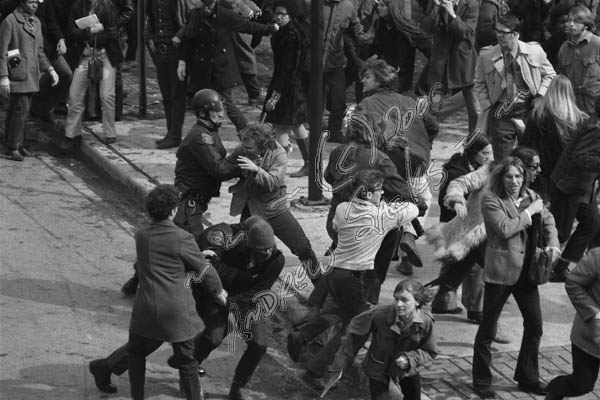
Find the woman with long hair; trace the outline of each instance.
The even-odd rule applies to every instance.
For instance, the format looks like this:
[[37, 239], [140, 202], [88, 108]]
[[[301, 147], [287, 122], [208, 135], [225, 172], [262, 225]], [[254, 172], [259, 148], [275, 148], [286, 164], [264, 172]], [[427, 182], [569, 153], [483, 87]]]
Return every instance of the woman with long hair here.
[[523, 135], [519, 141], [519, 145], [533, 147], [539, 154], [540, 158], [541, 174], [545, 184], [549, 183], [549, 178], [559, 157], [566, 145], [571, 139], [576, 131], [590, 116], [578, 108], [571, 82], [565, 75], [557, 75], [551, 82], [545, 95], [540, 102], [535, 105]]
[[[105, 143], [114, 143], [116, 139], [115, 116], [115, 90], [116, 68], [124, 59], [120, 43], [118, 28], [120, 20], [118, 11], [111, 0], [77, 0], [71, 8], [70, 19], [70, 25], [67, 33], [72, 43], [69, 51], [73, 53], [73, 59], [79, 59], [79, 63], [73, 74], [69, 92], [68, 111], [65, 127], [65, 147], [69, 148], [75, 145], [77, 140], [81, 138], [81, 123], [85, 106], [85, 100], [87, 89], [91, 79], [99, 79], [104, 139]], [[99, 22], [91, 27], [84, 29], [79, 28], [75, 22], [76, 20], [93, 14], [97, 15]], [[90, 61], [94, 58], [99, 58], [102, 65], [101, 77], [91, 77], [89, 72], [90, 68]]]
[[[529, 279], [529, 270], [532, 266], [537, 248], [540, 244], [549, 255], [549, 262], [553, 263], [560, 254], [557, 232], [552, 214], [546, 209], [542, 200], [535, 192], [528, 187], [529, 171], [519, 158], [508, 156], [495, 167], [490, 176], [488, 190], [482, 199], [481, 206], [487, 237], [484, 272], [483, 279], [485, 283], [482, 319], [475, 338], [472, 373], [474, 390], [482, 398], [495, 398], [495, 393], [492, 389], [492, 365], [491, 345], [496, 329], [497, 322], [508, 297], [512, 294], [522, 314], [524, 331], [514, 376], [520, 390], [539, 395], [545, 394], [545, 387], [540, 383], [538, 362], [539, 350], [543, 327], [539, 293], [537, 284]], [[538, 237], [539, 243], [532, 239]]]
[[289, 141], [289, 133], [291, 132], [297, 143], [304, 162], [303, 168], [289, 175], [293, 177], [308, 176], [309, 155], [308, 132], [303, 123], [307, 122], [307, 91], [308, 87], [307, 64], [309, 48], [309, 41], [306, 31], [306, 20], [301, 11], [301, 3], [297, 0], [276, 0], [273, 5], [275, 21], [280, 28], [271, 38], [271, 45], [273, 53], [274, 65], [273, 75], [267, 93], [267, 99], [264, 105], [265, 121], [274, 124], [277, 141], [287, 150], [292, 150]]

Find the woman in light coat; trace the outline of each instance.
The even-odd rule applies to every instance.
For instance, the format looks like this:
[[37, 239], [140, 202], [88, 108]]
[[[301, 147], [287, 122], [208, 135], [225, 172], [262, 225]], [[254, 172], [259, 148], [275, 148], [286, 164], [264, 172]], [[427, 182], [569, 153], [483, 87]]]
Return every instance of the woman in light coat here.
[[572, 397], [581, 396], [592, 391], [598, 376], [600, 365], [600, 249], [596, 248], [590, 251], [586, 257], [568, 274], [565, 287], [571, 301], [576, 309], [576, 313], [571, 333], [573, 369], [572, 375], [565, 375], [554, 378], [548, 385], [548, 394], [545, 400], [562, 400], [565, 396]]
[[495, 393], [491, 388], [492, 379], [491, 362], [491, 343], [495, 334], [497, 322], [508, 297], [512, 294], [521, 311], [524, 322], [524, 331], [514, 376], [520, 390], [538, 395], [545, 394], [545, 389], [540, 382], [538, 360], [540, 342], [542, 334], [542, 319], [538, 286], [528, 279], [528, 273], [533, 263], [537, 244], [533, 238], [539, 236], [543, 241], [542, 245], [548, 253], [551, 264], [558, 258], [560, 251], [554, 219], [537, 194], [528, 188], [529, 176], [530, 172], [519, 158], [508, 156], [491, 173], [489, 183], [489, 192], [483, 197], [481, 206], [488, 240], [485, 253], [484, 280], [485, 284], [482, 320], [475, 338], [473, 364], [473, 385], [476, 393], [482, 398], [495, 398]]

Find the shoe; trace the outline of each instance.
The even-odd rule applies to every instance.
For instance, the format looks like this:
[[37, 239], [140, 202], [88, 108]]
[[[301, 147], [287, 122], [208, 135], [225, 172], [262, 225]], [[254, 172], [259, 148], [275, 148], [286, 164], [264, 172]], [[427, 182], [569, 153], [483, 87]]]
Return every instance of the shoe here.
[[181, 142], [181, 139], [177, 138], [170, 137], [166, 136], [161, 142], [156, 145], [157, 149], [167, 149], [171, 148], [178, 147]]
[[287, 337], [287, 350], [290, 357], [294, 362], [298, 362], [302, 349], [304, 346], [304, 342], [300, 333], [301, 332], [290, 332]]
[[315, 375], [311, 372], [307, 370], [302, 376], [301, 378], [303, 382], [313, 388], [320, 392], [321, 391], [325, 388], [325, 385], [320, 378]]
[[123, 295], [127, 297], [131, 297], [135, 295], [139, 284], [139, 280], [135, 274], [132, 278], [131, 278], [122, 286], [121, 291]]
[[23, 146], [20, 146], [18, 150], [19, 150], [20, 154], [24, 157], [32, 157], [33, 155], [33, 153], [31, 152]]
[[492, 340], [493, 342], [501, 344], [507, 344], [511, 343], [511, 341], [507, 336], [502, 333], [497, 331], [496, 334]]
[[458, 307], [451, 309], [442, 309], [432, 308], [432, 313], [435, 314], [459, 314], [463, 312], [462, 308]]
[[7, 149], [6, 154], [8, 157], [10, 159], [14, 161], [23, 161], [24, 159], [23, 155], [20, 153], [18, 149]]
[[300, 169], [296, 172], [290, 174], [290, 177], [296, 178], [301, 177], [308, 176], [309, 171], [308, 170], [308, 165], [305, 163], [301, 169]]
[[413, 275], [413, 267], [411, 263], [407, 260], [403, 259], [400, 264], [399, 263], [396, 267], [397, 271], [401, 273], [406, 276], [410, 276]]
[[478, 311], [467, 311], [467, 319], [471, 322], [475, 324], [480, 324], [481, 322], [482, 316], [482, 312]]
[[105, 138], [104, 139], [104, 143], [107, 144], [112, 144], [116, 142], [117, 140], [117, 138], [115, 137], [107, 137]]
[[240, 387], [232, 385], [228, 397], [231, 400], [244, 400], [246, 399], [243, 395]]
[[101, 391], [105, 393], [116, 393], [117, 389], [115, 385], [110, 382], [111, 372], [106, 364], [104, 359], [99, 359], [89, 362], [89, 370], [94, 377], [96, 387]]
[[165, 140], [168, 136], [169, 135], [165, 135], [165, 136], [159, 139], [155, 140], [155, 144], [159, 144]]
[[536, 383], [518, 383], [518, 387], [521, 391], [532, 394], [541, 395], [546, 395], [547, 393], [547, 387], [539, 382], [534, 382]]
[[490, 388], [474, 388], [474, 391], [480, 398], [485, 399], [492, 399], [496, 398], [496, 394], [495, 391]]
[[416, 237], [410, 233], [403, 233], [400, 243], [400, 249], [405, 253], [407, 258], [414, 266], [419, 267], [423, 267], [422, 261], [418, 253], [415, 241]]

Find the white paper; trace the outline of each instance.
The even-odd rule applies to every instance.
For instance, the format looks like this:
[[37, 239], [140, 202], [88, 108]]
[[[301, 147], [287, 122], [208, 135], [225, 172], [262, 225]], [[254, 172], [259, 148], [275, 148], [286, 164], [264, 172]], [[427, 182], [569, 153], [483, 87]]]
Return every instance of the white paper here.
[[91, 15], [78, 19], [75, 22], [78, 28], [83, 29], [87, 29], [99, 23], [99, 20], [96, 14], [91, 14]]

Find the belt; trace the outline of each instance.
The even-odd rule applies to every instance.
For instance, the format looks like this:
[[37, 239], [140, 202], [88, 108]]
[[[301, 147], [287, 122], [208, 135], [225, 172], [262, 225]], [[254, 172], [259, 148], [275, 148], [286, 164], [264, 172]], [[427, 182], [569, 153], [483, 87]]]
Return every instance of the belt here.
[[367, 272], [366, 270], [359, 271], [355, 270], [352, 270], [336, 267], [335, 266], [335, 270], [339, 271], [337, 272], [342, 272], [347, 273], [351, 275], [356, 278], [360, 279], [364, 278], [364, 277]]
[[159, 43], [156, 47], [158, 53], [162, 55], [165, 55], [169, 54], [169, 49], [174, 50], [175, 48], [173, 44], [171, 43]]

